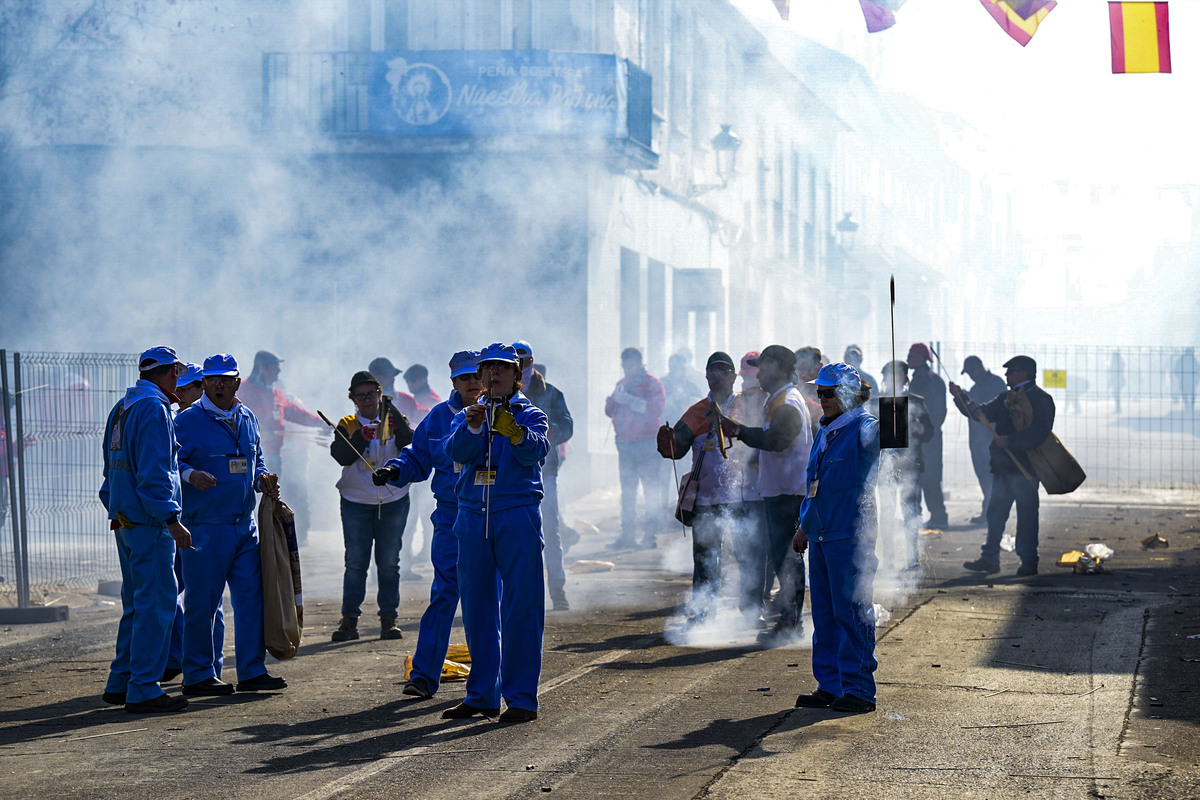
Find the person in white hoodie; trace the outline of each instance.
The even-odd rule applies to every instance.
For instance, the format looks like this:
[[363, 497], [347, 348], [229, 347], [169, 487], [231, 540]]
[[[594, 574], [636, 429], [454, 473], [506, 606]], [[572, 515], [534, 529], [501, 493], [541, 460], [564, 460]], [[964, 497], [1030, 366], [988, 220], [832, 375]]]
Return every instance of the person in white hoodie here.
[[413, 432], [405, 416], [383, 398], [380, 382], [368, 371], [358, 371], [350, 380], [349, 397], [355, 404], [356, 412], [341, 419], [330, 447], [331, 456], [344, 468], [337, 487], [341, 495], [341, 515], [345, 547], [345, 566], [340, 624], [331, 639], [336, 642], [359, 639], [357, 624], [365, 594], [367, 573], [373, 548], [379, 584], [377, 598], [381, 639], [402, 639], [397, 623], [400, 576], [400, 552], [410, 504], [408, 484], [376, 486], [373, 481], [374, 470], [398, 456], [400, 449], [412, 442]]

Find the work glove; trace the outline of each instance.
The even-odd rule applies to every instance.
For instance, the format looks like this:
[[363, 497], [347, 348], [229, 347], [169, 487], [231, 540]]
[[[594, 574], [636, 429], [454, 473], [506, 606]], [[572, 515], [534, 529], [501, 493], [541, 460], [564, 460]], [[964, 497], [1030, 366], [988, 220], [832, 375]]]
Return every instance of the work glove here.
[[741, 426], [736, 422], [725, 417], [721, 422], [722, 432], [727, 439], [736, 439]]
[[518, 445], [523, 441], [525, 434], [524, 428], [519, 425], [510, 411], [503, 408], [497, 408], [494, 413], [492, 426], [495, 431], [508, 438], [511, 444]]
[[658, 430], [656, 436], [656, 447], [661, 456], [666, 458], [677, 459], [682, 457], [682, 453], [678, 452], [681, 449], [677, 447], [674, 431], [670, 426], [663, 424]]
[[393, 465], [391, 466], [385, 466], [377, 469], [373, 472], [372, 479], [373, 483], [377, 486], [383, 486], [399, 477], [400, 472], [399, 467]]

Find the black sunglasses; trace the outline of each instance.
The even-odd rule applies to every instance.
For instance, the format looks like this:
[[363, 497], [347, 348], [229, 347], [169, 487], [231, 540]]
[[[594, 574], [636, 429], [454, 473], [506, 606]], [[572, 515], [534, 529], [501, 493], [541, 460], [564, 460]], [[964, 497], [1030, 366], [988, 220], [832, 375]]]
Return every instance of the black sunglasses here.
[[816, 392], [818, 398], [823, 399], [834, 399], [837, 395], [836, 387], [819, 387]]

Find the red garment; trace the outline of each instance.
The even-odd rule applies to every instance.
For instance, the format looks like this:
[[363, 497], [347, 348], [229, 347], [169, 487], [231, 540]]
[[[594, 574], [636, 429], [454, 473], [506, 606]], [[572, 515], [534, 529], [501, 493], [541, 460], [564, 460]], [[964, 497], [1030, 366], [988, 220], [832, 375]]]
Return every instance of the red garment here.
[[[636, 442], [656, 438], [658, 428], [661, 423], [666, 400], [665, 390], [659, 379], [643, 371], [641, 375], [619, 381], [612, 394], [606, 399], [605, 412], [613, 421], [616, 443]], [[613, 396], [623, 391], [647, 403], [644, 411], [636, 411], [627, 404], [618, 403]]]
[[259, 422], [262, 449], [264, 453], [277, 454], [281, 452], [284, 440], [284, 421], [310, 427], [325, 427], [324, 422], [317, 416], [308, 411], [301, 403], [291, 400], [278, 388], [265, 386], [252, 379], [246, 379], [240, 386], [237, 397], [254, 413]]
[[393, 404], [396, 409], [408, 419], [411, 427], [415, 428], [416, 424], [428, 414], [430, 407], [426, 407], [422, 405], [410, 394], [398, 390], [393, 393]]
[[422, 392], [414, 397], [415, 402], [420, 412], [408, 417], [410, 422], [414, 428], [428, 413], [433, 407], [443, 400], [432, 388], [427, 386], [426, 390]]

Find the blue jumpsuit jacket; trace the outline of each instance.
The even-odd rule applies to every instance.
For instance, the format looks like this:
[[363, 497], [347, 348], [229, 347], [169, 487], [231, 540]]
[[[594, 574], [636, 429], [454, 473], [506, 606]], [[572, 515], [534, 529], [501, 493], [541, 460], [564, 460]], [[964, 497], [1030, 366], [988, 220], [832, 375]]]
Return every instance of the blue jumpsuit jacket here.
[[875, 703], [875, 620], [872, 591], [877, 562], [874, 550], [877, 520], [875, 496], [876, 468], [880, 453], [878, 420], [860, 406], [831, 420], [823, 419], [811, 451], [807, 471], [808, 489], [800, 510], [800, 526], [809, 539], [810, 600], [813, 624], [813, 670], [819, 689], [838, 697], [849, 694]]
[[115, 532], [122, 578], [122, 615], [118, 629], [116, 649], [105, 691], [126, 696], [126, 702], [146, 702], [163, 694], [159, 681], [166, 667], [178, 590], [174, 572], [175, 545], [164, 524], [181, 511], [181, 495], [177, 459], [178, 450], [168, 397], [154, 384], [140, 379], [113, 409], [107, 420], [103, 441], [103, 483], [98, 495], [111, 520], [123, 517], [125, 521]]

